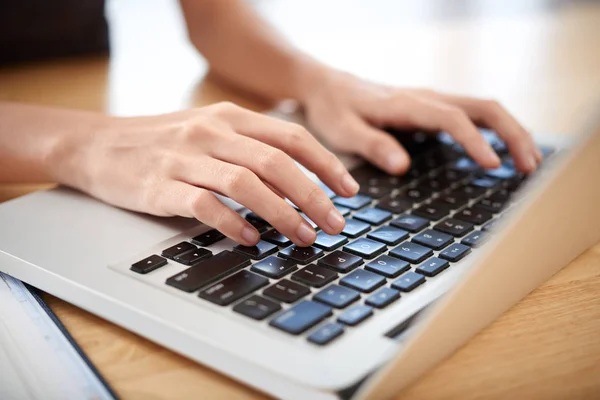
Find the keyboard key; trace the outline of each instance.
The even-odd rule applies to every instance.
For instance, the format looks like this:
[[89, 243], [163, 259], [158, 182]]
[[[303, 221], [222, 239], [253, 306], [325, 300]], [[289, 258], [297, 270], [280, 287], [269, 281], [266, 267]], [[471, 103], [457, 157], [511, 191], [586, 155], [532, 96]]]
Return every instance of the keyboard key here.
[[312, 301], [302, 301], [302, 302], [290, 308], [279, 315], [270, 322], [270, 325], [291, 334], [295, 334], [296, 335], [302, 333], [331, 315], [332, 311], [330, 307], [320, 303]]
[[300, 247], [295, 244], [280, 251], [279, 254], [280, 257], [293, 260], [301, 264], [306, 264], [310, 263], [314, 261], [324, 254], [322, 249], [317, 248], [312, 246], [308, 247]]
[[365, 320], [372, 315], [373, 315], [373, 311], [372, 307], [365, 305], [356, 305], [342, 312], [337, 319], [341, 323], [351, 326], [355, 326]]
[[372, 271], [387, 277], [395, 277], [406, 271], [410, 269], [410, 264], [406, 261], [386, 255], [383, 255], [368, 263], [365, 267], [366, 270]]
[[403, 193], [403, 194], [407, 199], [412, 200], [412, 201], [417, 203], [421, 202], [425, 200], [431, 196], [433, 192], [431, 189], [428, 189], [420, 187], [414, 187], [416, 188], [412, 188], [406, 189]]
[[481, 231], [475, 231], [463, 239], [461, 243], [469, 246], [475, 248], [479, 247], [483, 244], [484, 244], [488, 237], [488, 233]]
[[249, 258], [241, 254], [235, 253], [228, 251], [224, 251], [207, 259], [167, 279], [166, 284], [187, 292], [193, 292], [230, 274], [250, 265]]
[[307, 339], [311, 342], [320, 345], [324, 345], [329, 343], [336, 338], [343, 334], [344, 328], [342, 324], [336, 323], [327, 323], [319, 328], [309, 335]]
[[383, 226], [374, 231], [369, 233], [367, 237], [389, 245], [395, 245], [408, 238], [409, 234], [408, 232], [402, 229], [396, 228], [389, 226]]
[[468, 222], [476, 225], [480, 225], [486, 222], [492, 218], [492, 214], [488, 212], [479, 209], [471, 208], [466, 208], [454, 215], [454, 218]]
[[495, 191], [487, 198], [493, 201], [497, 201], [506, 202], [510, 199], [511, 195], [511, 192], [507, 189], [500, 189]]
[[266, 220], [265, 220], [257, 214], [253, 212], [249, 212], [251, 213], [246, 214], [245, 219], [249, 221], [257, 221], [261, 222], [265, 224], [268, 224]]
[[494, 231], [496, 226], [500, 220], [497, 218], [498, 219], [494, 219], [487, 223], [482, 227], [482, 230], [487, 232]]
[[264, 290], [263, 294], [270, 297], [280, 301], [288, 303], [292, 303], [296, 301], [310, 293], [311, 293], [309, 288], [305, 286], [289, 280], [283, 279]]
[[198, 248], [191, 243], [183, 241], [177, 244], [166, 249], [162, 251], [161, 256], [171, 259], [175, 259], [176, 256], [180, 255], [189, 251], [195, 250]]
[[467, 186], [460, 187], [449, 193], [452, 195], [456, 195], [464, 197], [469, 197], [467, 198], [472, 199], [480, 196], [484, 194], [487, 190], [487, 189], [470, 185], [465, 185]]
[[320, 229], [316, 223], [309, 218], [306, 214], [302, 213], [299, 214], [309, 223], [309, 224], [314, 230], [318, 230]]
[[443, 232], [449, 234], [453, 236], [458, 237], [462, 236], [472, 231], [474, 227], [472, 224], [451, 218], [448, 218], [434, 226], [435, 230]]
[[373, 272], [367, 271], [363, 269], [357, 269], [352, 272], [340, 280], [340, 284], [363, 292], [371, 292], [385, 283], [387, 282], [384, 277]]
[[425, 277], [420, 274], [415, 272], [409, 271], [403, 275], [398, 279], [392, 283], [392, 287], [401, 291], [407, 292], [411, 291], [417, 287], [425, 282]]
[[441, 202], [437, 201], [434, 201], [428, 204], [424, 204], [417, 208], [412, 211], [412, 214], [418, 216], [430, 219], [431, 220], [439, 220], [448, 215], [451, 211], [451, 207]]
[[360, 238], [343, 247], [345, 251], [359, 256], [368, 259], [373, 258], [386, 251], [387, 247], [383, 243], [366, 238]]
[[364, 222], [360, 221], [350, 218], [346, 218], [346, 224], [342, 232], [342, 234], [351, 238], [355, 238], [362, 235], [367, 232], [371, 229], [370, 225]]
[[363, 185], [360, 189], [359, 193], [366, 195], [374, 199], [378, 199], [390, 194], [394, 188], [383, 186], [375, 186]]
[[339, 211], [341, 215], [345, 217], [345, 216], [349, 215], [351, 211], [350, 209], [346, 207], [340, 206], [334, 204], [334, 207]]
[[313, 245], [317, 247], [327, 251], [331, 251], [339, 247], [348, 242], [348, 238], [342, 235], [330, 235], [320, 230], [317, 235], [316, 239]]
[[442, 176], [436, 177], [429, 178], [424, 181], [418, 184], [418, 188], [422, 188], [436, 192], [442, 191], [446, 189], [450, 186], [450, 182]]
[[261, 235], [261, 239], [267, 242], [273, 243], [274, 244], [278, 246], [288, 246], [292, 243], [291, 240], [286, 237], [280, 233], [280, 232], [275, 229], [271, 229]]
[[337, 196], [336, 195], [330, 188], [323, 183], [319, 181], [318, 185], [326, 194], [330, 199], [332, 199]]
[[366, 300], [366, 304], [380, 309], [385, 307], [400, 298], [400, 294], [399, 291], [389, 288], [384, 287], [379, 290], [370, 296]]
[[249, 257], [255, 260], [260, 260], [278, 251], [278, 246], [274, 244], [261, 240], [254, 246], [249, 246], [239, 245], [235, 246], [233, 250], [236, 252], [247, 255]]
[[350, 198], [338, 197], [334, 199], [334, 204], [352, 209], [353, 210], [357, 210], [371, 203], [372, 199], [371, 197], [362, 194], [358, 194]]
[[454, 170], [465, 172], [475, 172], [479, 170], [480, 166], [476, 162], [469, 158], [460, 158], [451, 165], [450, 168]]
[[454, 243], [448, 247], [441, 252], [440, 251], [439, 257], [447, 260], [453, 262], [457, 262], [463, 258], [471, 252], [471, 248], [463, 244], [458, 243]]
[[393, 217], [391, 212], [376, 208], [364, 208], [354, 213], [353, 218], [366, 222], [372, 225], [380, 225]]
[[490, 177], [503, 180], [505, 179], [509, 179], [515, 176], [516, 176], [517, 173], [514, 168], [511, 167], [506, 165], [503, 165], [495, 169], [485, 170], [485, 174]]
[[299, 271], [294, 273], [291, 277], [292, 279], [313, 287], [321, 287], [334, 280], [339, 276], [334, 272], [329, 269], [312, 264], [305, 267]]
[[404, 242], [392, 250], [391, 250], [389, 254], [395, 257], [397, 257], [414, 264], [415, 263], [420, 263], [433, 254], [433, 252], [431, 249], [412, 242]]
[[430, 221], [427, 219], [421, 217], [410, 215], [403, 215], [398, 218], [392, 221], [389, 225], [400, 228], [413, 233], [417, 232], [423, 229], [429, 225]]
[[248, 216], [246, 216], [247, 221], [260, 233], [266, 232], [267, 230], [270, 226], [266, 221], [259, 217], [255, 219], [253, 218], [248, 218]]
[[275, 312], [280, 310], [281, 306], [277, 303], [257, 295], [254, 295], [239, 303], [233, 307], [233, 311], [237, 312], [248, 317], [258, 320], [262, 320]]
[[489, 198], [485, 198], [474, 204], [473, 207], [479, 209], [490, 212], [494, 213], [498, 213], [502, 211], [505, 205], [505, 202], [501, 201], [495, 201]]
[[487, 189], [491, 189], [495, 187], [499, 184], [500, 181], [496, 179], [489, 177], [484, 177], [480, 178], [477, 178], [470, 181], [470, 185], [481, 188]]
[[175, 261], [179, 262], [186, 265], [192, 265], [208, 257], [212, 256], [212, 252], [206, 249], [198, 248], [198, 249], [184, 253], [175, 257]]
[[190, 240], [195, 244], [204, 247], [209, 246], [225, 238], [225, 235], [215, 229], [212, 229], [204, 233], [198, 235]]
[[144, 259], [133, 264], [129, 269], [140, 274], [146, 274], [155, 270], [167, 264], [168, 263], [166, 259], [157, 255], [152, 255]]
[[230, 304], [268, 284], [269, 280], [266, 278], [245, 270], [243, 270], [235, 274], [200, 291], [199, 297], [221, 306], [225, 306]]
[[273, 279], [277, 279], [297, 269], [296, 262], [287, 259], [283, 259], [276, 256], [271, 256], [267, 258], [256, 263], [252, 265], [251, 270], [258, 273]]
[[450, 266], [449, 261], [435, 257], [432, 257], [416, 268], [416, 272], [417, 272], [429, 277], [432, 277], [438, 274]]
[[376, 207], [396, 214], [404, 212], [412, 207], [413, 202], [408, 200], [404, 198], [388, 196], [380, 200], [376, 206]]
[[453, 237], [447, 234], [430, 229], [428, 229], [418, 234], [412, 238], [413, 242], [429, 247], [435, 250], [439, 250], [445, 247], [449, 244], [453, 242]]
[[318, 293], [313, 297], [313, 299], [324, 303], [336, 308], [343, 308], [360, 298], [360, 294], [355, 290], [334, 284], [329, 286]]
[[337, 250], [327, 255], [318, 261], [318, 264], [342, 273], [346, 273], [350, 271], [358, 266], [362, 264], [363, 261], [361, 257], [354, 255], [338, 250]]
[[457, 209], [468, 203], [469, 199], [469, 196], [457, 192], [453, 192], [442, 196], [437, 200], [449, 205], [453, 209]]

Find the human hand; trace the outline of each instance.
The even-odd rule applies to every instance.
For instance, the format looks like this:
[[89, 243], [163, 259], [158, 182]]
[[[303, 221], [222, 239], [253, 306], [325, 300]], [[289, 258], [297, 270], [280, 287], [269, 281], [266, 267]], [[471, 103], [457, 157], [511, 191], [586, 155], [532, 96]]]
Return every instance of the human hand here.
[[220, 231], [238, 243], [253, 245], [260, 239], [258, 231], [238, 214], [224, 205], [211, 191], [227, 196], [257, 213], [297, 245], [308, 246], [315, 240], [315, 230], [282, 197], [288, 197], [313, 221], [327, 233], [338, 234], [346, 223], [326, 194], [299, 169], [293, 158], [313, 172], [330, 188], [339, 195], [349, 197], [357, 194], [358, 186], [337, 157], [320, 145], [312, 135], [299, 125], [274, 119], [228, 103], [219, 104], [160, 116], [129, 118], [110, 118], [106, 124], [92, 135], [80, 137], [62, 147], [72, 150], [63, 152], [54, 174], [58, 181], [77, 188], [108, 203], [124, 208], [160, 216], [176, 216], [193, 217]]

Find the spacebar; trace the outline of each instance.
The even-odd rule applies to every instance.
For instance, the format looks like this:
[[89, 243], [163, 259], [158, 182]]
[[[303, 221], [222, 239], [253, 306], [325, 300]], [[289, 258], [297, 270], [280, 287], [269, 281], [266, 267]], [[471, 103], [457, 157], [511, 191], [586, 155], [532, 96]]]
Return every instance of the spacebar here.
[[229, 251], [224, 251], [197, 264], [167, 279], [166, 284], [187, 292], [193, 292], [228, 275], [241, 269], [250, 264], [250, 260], [247, 256]]

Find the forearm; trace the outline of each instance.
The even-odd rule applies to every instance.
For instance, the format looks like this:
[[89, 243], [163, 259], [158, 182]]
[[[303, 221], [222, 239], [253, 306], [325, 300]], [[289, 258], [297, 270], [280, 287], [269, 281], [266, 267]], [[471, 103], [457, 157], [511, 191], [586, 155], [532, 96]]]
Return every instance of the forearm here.
[[265, 21], [260, 18], [244, 0], [180, 0], [185, 16], [191, 41], [210, 63], [212, 73], [240, 88], [258, 94], [271, 100], [294, 99], [302, 101], [318, 83], [320, 74], [327, 68], [289, 44]]

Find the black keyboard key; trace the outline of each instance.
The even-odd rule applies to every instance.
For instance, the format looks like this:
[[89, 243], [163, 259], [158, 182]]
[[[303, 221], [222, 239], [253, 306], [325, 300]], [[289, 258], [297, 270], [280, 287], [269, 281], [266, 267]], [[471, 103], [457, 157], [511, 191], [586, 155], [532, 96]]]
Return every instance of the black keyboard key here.
[[337, 250], [327, 255], [318, 261], [318, 264], [342, 273], [346, 273], [350, 271], [358, 266], [362, 264], [363, 261], [361, 257], [347, 253], [342, 251]]
[[497, 186], [500, 182], [499, 180], [489, 177], [485, 177], [477, 178], [473, 179], [470, 183], [470, 185], [481, 188], [487, 189], [491, 189]]
[[416, 268], [416, 272], [420, 273], [426, 276], [431, 277], [435, 276], [450, 266], [449, 261], [435, 257], [432, 257], [426, 261]]
[[310, 293], [310, 289], [307, 287], [298, 283], [285, 279], [283, 279], [264, 290], [263, 294], [277, 300], [288, 303], [292, 303], [296, 301]]
[[308, 247], [301, 247], [293, 245], [280, 251], [279, 254], [280, 257], [293, 260], [301, 264], [306, 264], [310, 263], [314, 261], [324, 254], [322, 249], [317, 248], [312, 246]]
[[343, 308], [360, 298], [360, 293], [352, 289], [334, 284], [329, 286], [318, 293], [312, 299], [319, 301], [336, 308]]
[[246, 214], [245, 218], [249, 221], [257, 221], [261, 222], [265, 224], [268, 224], [266, 220], [265, 220], [257, 214], [253, 212], [249, 212], [251, 213]]
[[454, 218], [464, 221], [469, 222], [476, 225], [481, 225], [488, 221], [492, 218], [493, 214], [483, 210], [472, 208], [466, 208], [454, 215]]
[[366, 222], [372, 225], [379, 225], [392, 218], [392, 213], [388, 211], [376, 208], [364, 208], [354, 213], [353, 218]]
[[443, 232], [451, 235], [456, 237], [460, 237], [472, 231], [474, 227], [473, 224], [455, 219], [451, 218], [448, 218], [434, 226], [435, 230]]
[[429, 178], [420, 183], [417, 187], [422, 188], [427, 190], [431, 190], [435, 192], [439, 192], [445, 190], [449, 187], [451, 183], [442, 176], [436, 177]]
[[472, 206], [475, 208], [481, 209], [483, 210], [494, 213], [498, 213], [502, 211], [504, 209], [505, 203], [506, 202], [500, 201], [495, 201], [489, 198], [486, 198], [479, 201]]
[[440, 232], [430, 229], [428, 229], [418, 234], [412, 238], [413, 242], [429, 247], [435, 250], [439, 250], [445, 247], [454, 241], [452, 236], [445, 233]]
[[391, 250], [389, 254], [395, 257], [397, 257], [414, 264], [415, 263], [420, 263], [433, 254], [433, 252], [430, 248], [411, 242], [404, 242], [392, 250]]
[[257, 295], [253, 295], [234, 306], [232, 310], [248, 317], [258, 320], [262, 320], [277, 311], [281, 310], [281, 306], [277, 303]]
[[443, 176], [449, 181], [454, 183], [458, 183], [470, 176], [469, 172], [460, 171], [458, 170], [448, 169], [444, 171], [440, 174]]
[[246, 255], [255, 260], [259, 260], [277, 252], [278, 250], [278, 246], [274, 244], [261, 240], [254, 246], [250, 246], [238, 245], [234, 247], [234, 251]]
[[383, 226], [374, 231], [369, 233], [367, 237], [389, 245], [395, 245], [408, 238], [409, 234], [406, 230], [401, 229], [390, 226]]
[[380, 242], [376, 241], [366, 238], [360, 238], [343, 247], [345, 251], [359, 256], [363, 258], [371, 259], [386, 251], [387, 249], [386, 245]]
[[157, 255], [152, 255], [144, 259], [133, 264], [129, 269], [140, 274], [146, 274], [155, 270], [167, 264], [168, 263], [166, 259]]
[[278, 246], [288, 246], [292, 243], [290, 239], [289, 239], [283, 235], [278, 231], [276, 229], [272, 229], [268, 231], [264, 233], [263, 233], [261, 237], [264, 241], [272, 243]]
[[417, 208], [412, 211], [412, 214], [418, 216], [432, 220], [439, 220], [443, 218], [449, 214], [451, 210], [451, 207], [441, 202], [438, 201], [434, 201], [428, 204], [424, 204]]
[[442, 196], [437, 200], [449, 205], [453, 209], [457, 209], [461, 207], [469, 202], [469, 196], [457, 192], [453, 192]]
[[336, 249], [344, 244], [348, 242], [348, 237], [341, 235], [330, 235], [322, 231], [317, 234], [315, 241], [313, 245], [327, 251], [331, 251]]
[[409, 188], [405, 190], [402, 194], [405, 198], [417, 203], [421, 202], [428, 198], [432, 195], [433, 191], [430, 189], [419, 187]]
[[266, 221], [257, 219], [248, 219], [248, 222], [260, 233], [266, 232], [267, 230], [270, 226]]
[[365, 305], [356, 305], [346, 310], [338, 316], [337, 320], [343, 324], [351, 326], [355, 326], [367, 319], [369, 317], [373, 315], [373, 311], [372, 307]]
[[487, 192], [486, 188], [479, 187], [471, 185], [467, 185], [458, 188], [449, 193], [451, 194], [465, 197], [469, 197], [467, 198], [472, 199], [480, 196]]
[[371, 226], [367, 223], [350, 218], [346, 218], [346, 224], [342, 232], [342, 234], [351, 238], [355, 238], [362, 235], [370, 230]]
[[199, 297], [221, 306], [226, 306], [248, 295], [269, 283], [268, 279], [248, 271], [242, 270], [237, 273], [200, 291]]
[[491, 178], [501, 179], [501, 180], [513, 178], [517, 173], [515, 169], [509, 166], [505, 165], [501, 165], [501, 166], [495, 169], [487, 170], [485, 172], [486, 176], [493, 177]]
[[463, 244], [458, 243], [454, 243], [439, 253], [439, 257], [447, 260], [453, 262], [457, 262], [463, 258], [471, 252], [471, 248]]
[[487, 198], [493, 201], [497, 201], [506, 202], [510, 199], [511, 195], [511, 192], [507, 189], [500, 189], [495, 191]]
[[383, 255], [368, 263], [365, 267], [366, 270], [372, 271], [387, 277], [395, 277], [406, 271], [410, 269], [410, 265], [407, 261], [401, 260], [397, 258], [386, 255]]
[[395, 301], [401, 297], [399, 291], [389, 288], [384, 287], [373, 294], [366, 299], [366, 303], [367, 305], [381, 309], [387, 306]]
[[184, 253], [175, 257], [175, 261], [179, 262], [186, 265], [191, 265], [195, 264], [200, 261], [209, 257], [212, 256], [212, 252], [206, 249], [198, 248], [198, 249]]
[[162, 251], [161, 256], [171, 259], [175, 259], [175, 257], [181, 254], [197, 249], [197, 247], [190, 243], [185, 241], [177, 244], [166, 249]]
[[344, 328], [342, 324], [336, 323], [327, 323], [316, 330], [310, 334], [307, 338], [309, 341], [318, 345], [325, 345], [329, 343], [344, 333]]
[[276, 256], [271, 256], [267, 258], [256, 263], [252, 265], [251, 270], [258, 273], [273, 279], [277, 279], [297, 269], [296, 262], [287, 259], [283, 259]]
[[209, 246], [225, 238], [225, 235], [215, 229], [213, 229], [198, 235], [191, 239], [194, 244], [204, 247]]
[[167, 279], [166, 284], [187, 292], [193, 292], [199, 289], [247, 266], [250, 264], [250, 259], [246, 256], [228, 251], [224, 251], [216, 255], [206, 259], [195, 265]]
[[309, 286], [317, 287], [321, 287], [334, 280], [339, 276], [334, 272], [329, 269], [322, 267], [317, 265], [311, 264], [294, 273], [291, 277], [292, 279], [300, 282]]
[[417, 232], [425, 228], [425, 227], [429, 226], [430, 222], [429, 220], [421, 217], [410, 215], [403, 215], [391, 222], [390, 225], [400, 228], [413, 233]]
[[401, 197], [393, 197], [389, 196], [380, 200], [376, 206], [376, 207], [396, 214], [404, 212], [412, 207], [413, 202]]
[[420, 274], [415, 272], [409, 271], [403, 275], [398, 279], [392, 283], [392, 288], [405, 292], [411, 291], [425, 282], [425, 277]]
[[270, 321], [270, 325], [291, 334], [299, 334], [307, 330], [320, 322], [332, 314], [332, 309], [324, 304], [312, 301], [302, 301], [302, 302], [288, 309]]
[[363, 185], [360, 189], [359, 193], [370, 197], [374, 199], [378, 199], [388, 195], [392, 192], [393, 188], [385, 186], [379, 186]]
[[338, 197], [334, 199], [334, 204], [349, 208], [353, 210], [359, 209], [371, 203], [372, 199], [371, 197], [362, 194], [358, 194], [350, 198]]
[[386, 281], [384, 277], [373, 272], [367, 271], [363, 269], [357, 269], [352, 272], [340, 280], [340, 284], [363, 292], [371, 292], [377, 288], [383, 285]]
[[469, 246], [475, 248], [479, 247], [483, 244], [484, 244], [488, 237], [488, 233], [481, 231], [477, 231], [473, 232], [462, 240], [461, 243]]

